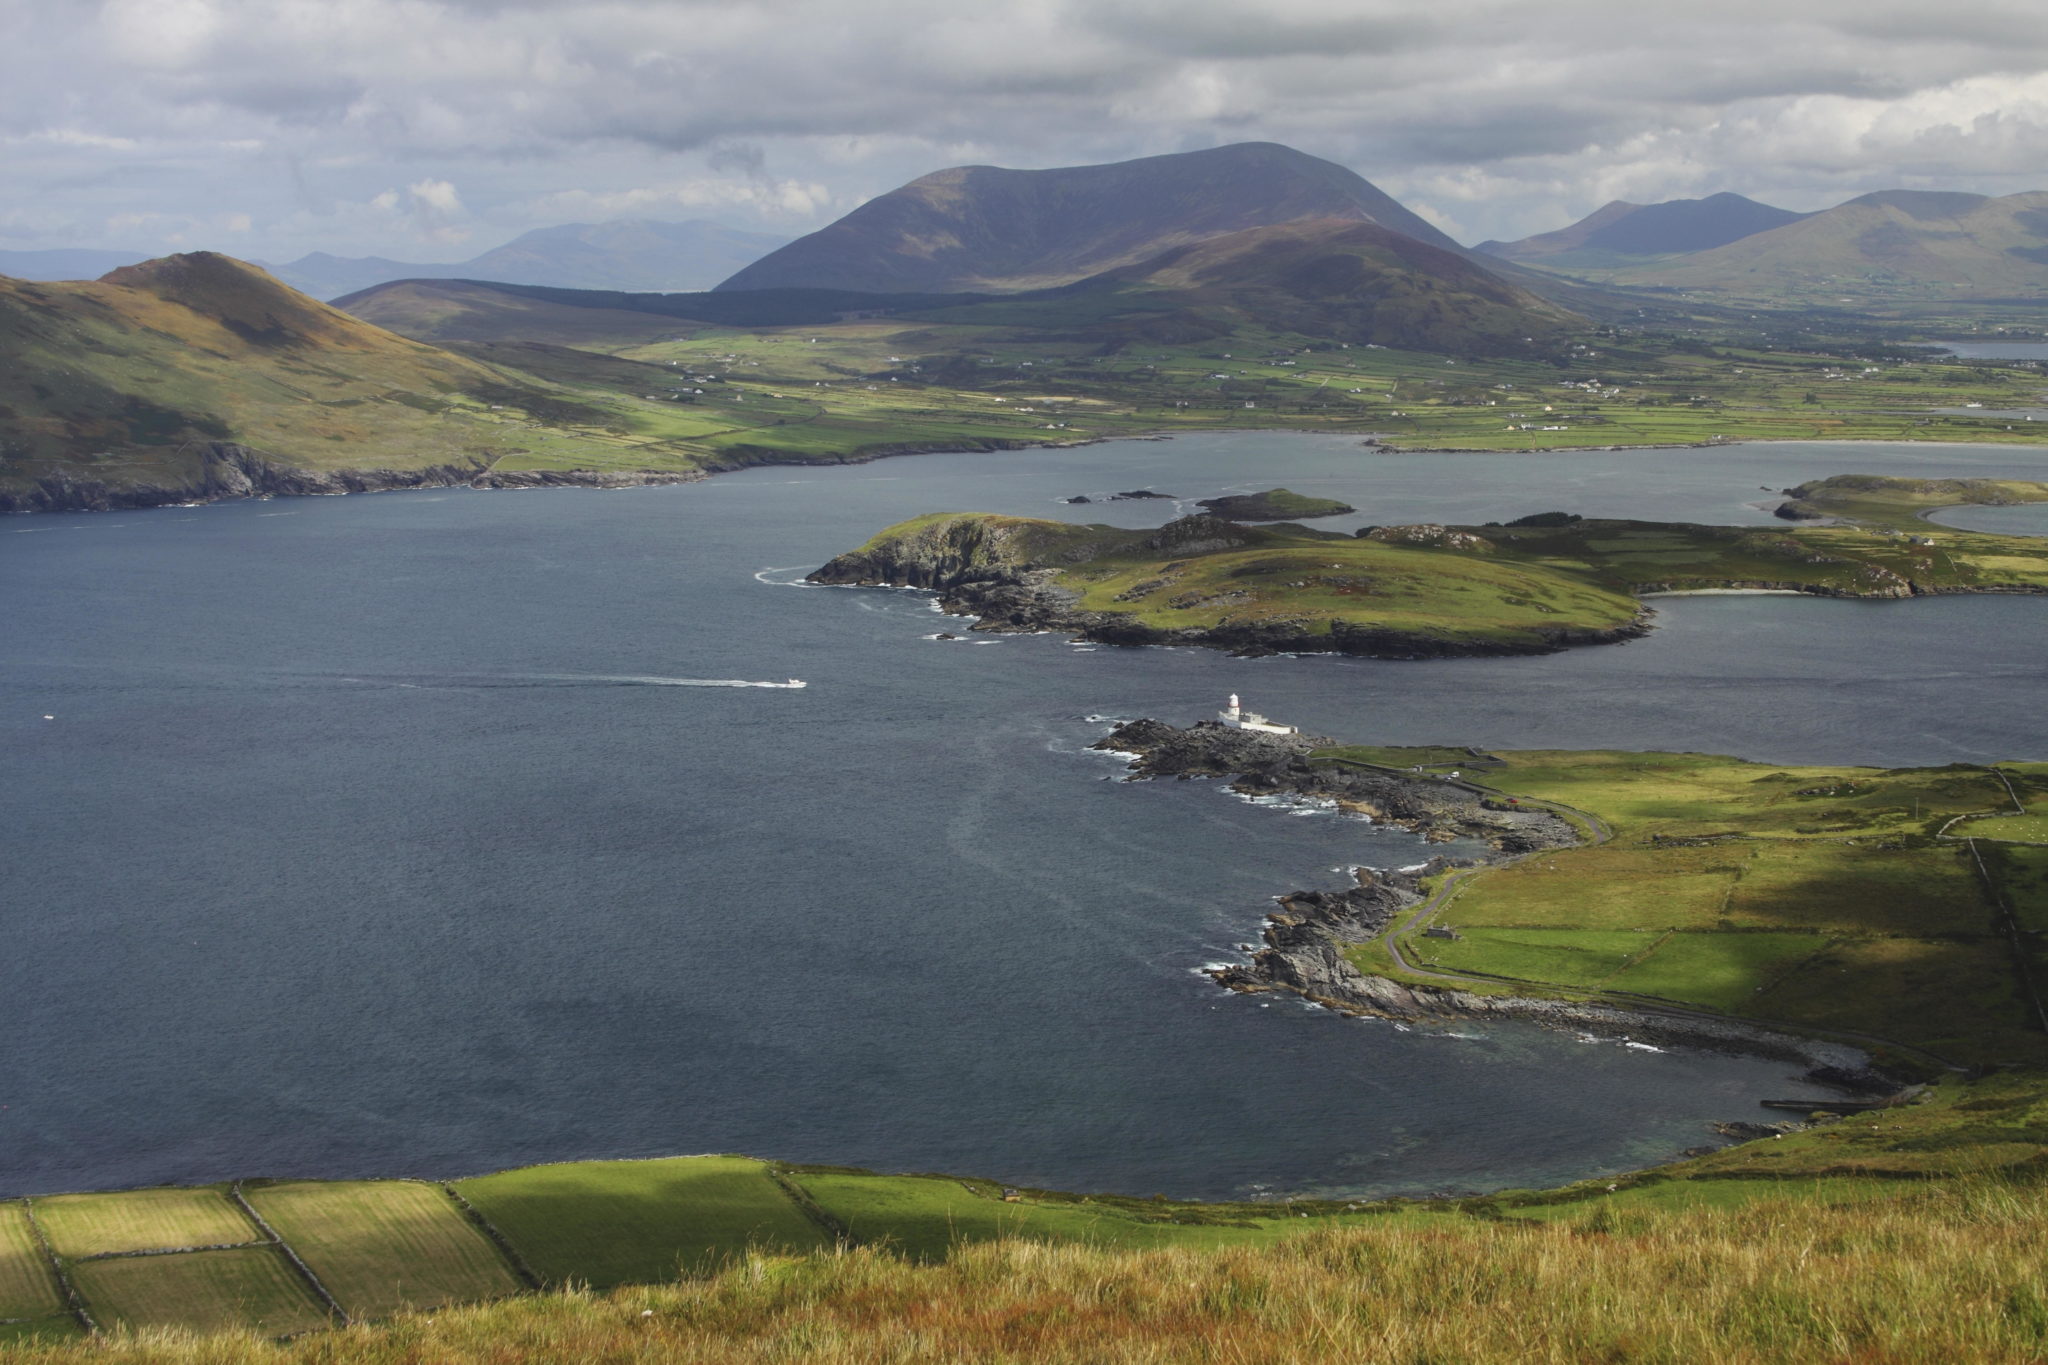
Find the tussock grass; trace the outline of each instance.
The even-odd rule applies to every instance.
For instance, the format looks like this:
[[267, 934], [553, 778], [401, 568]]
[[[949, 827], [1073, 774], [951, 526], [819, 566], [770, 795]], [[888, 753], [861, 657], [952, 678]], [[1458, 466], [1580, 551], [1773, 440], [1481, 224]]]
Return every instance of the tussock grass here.
[[558, 1293], [326, 1334], [274, 1348], [249, 1338], [148, 1335], [92, 1346], [21, 1347], [20, 1365], [147, 1361], [169, 1365], [475, 1363], [540, 1361], [677, 1362], [1280, 1362], [1284, 1361], [1527, 1362], [2024, 1362], [2048, 1353], [2048, 1194], [2041, 1186], [1975, 1180], [1841, 1205], [1778, 1197], [1734, 1208], [1601, 1205], [1545, 1223], [1461, 1221], [1428, 1232], [1399, 1227], [1330, 1229], [1273, 1247], [1120, 1251], [1005, 1241], [962, 1249], [943, 1265], [918, 1265], [872, 1249], [788, 1259], [756, 1257], [712, 1279], [598, 1294]]

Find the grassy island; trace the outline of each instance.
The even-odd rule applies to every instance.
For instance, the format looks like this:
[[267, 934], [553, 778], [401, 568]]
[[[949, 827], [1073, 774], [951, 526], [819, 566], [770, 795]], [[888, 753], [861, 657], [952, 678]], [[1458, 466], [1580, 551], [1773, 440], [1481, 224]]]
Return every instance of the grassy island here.
[[1641, 632], [1642, 594], [1757, 589], [1856, 598], [1900, 598], [1938, 593], [2048, 593], [2048, 538], [1984, 534], [1931, 525], [1919, 519], [1928, 510], [1974, 502], [2048, 501], [2048, 485], [1986, 480], [1914, 480], [1845, 475], [1789, 491], [1785, 526], [1761, 528], [1590, 518], [1555, 511], [1486, 526], [1406, 525], [1367, 527], [1351, 536], [1290, 523], [1251, 528], [1212, 515], [1186, 518], [1152, 531], [985, 514], [932, 514], [895, 525], [817, 572], [817, 581], [923, 586], [949, 593], [948, 608], [982, 616], [984, 628], [1065, 628], [1115, 643], [1194, 642], [1239, 649], [1284, 648], [1404, 657], [1536, 651], [1623, 639]]
[[1354, 512], [1356, 508], [1337, 500], [1299, 494], [1285, 488], [1275, 488], [1254, 494], [1233, 495], [1201, 500], [1199, 505], [1213, 514], [1235, 521], [1284, 521], [1340, 515]]

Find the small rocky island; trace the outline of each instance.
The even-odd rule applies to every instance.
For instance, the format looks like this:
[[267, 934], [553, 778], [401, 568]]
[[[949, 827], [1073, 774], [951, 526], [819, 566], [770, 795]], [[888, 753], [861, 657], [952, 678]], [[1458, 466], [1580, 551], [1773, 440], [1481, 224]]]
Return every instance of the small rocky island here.
[[1302, 495], [1282, 487], [1261, 492], [1199, 500], [1199, 505], [1215, 515], [1239, 522], [1273, 522], [1309, 519], [1353, 513], [1356, 508], [1337, 500]]

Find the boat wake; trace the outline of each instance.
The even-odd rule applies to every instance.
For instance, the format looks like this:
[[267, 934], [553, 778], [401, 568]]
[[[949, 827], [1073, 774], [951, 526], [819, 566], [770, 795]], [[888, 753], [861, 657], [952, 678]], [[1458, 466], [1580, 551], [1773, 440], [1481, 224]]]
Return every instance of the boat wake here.
[[752, 576], [757, 582], [772, 586], [810, 587], [819, 585], [811, 584], [805, 581], [811, 567], [805, 566], [771, 567], [756, 571]]

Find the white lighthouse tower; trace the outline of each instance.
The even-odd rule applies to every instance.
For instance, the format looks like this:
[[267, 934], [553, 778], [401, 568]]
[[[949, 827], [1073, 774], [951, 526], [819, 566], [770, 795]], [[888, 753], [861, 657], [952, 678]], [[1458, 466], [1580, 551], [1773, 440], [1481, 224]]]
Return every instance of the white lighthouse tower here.
[[1218, 720], [1226, 727], [1263, 733], [1291, 735], [1299, 733], [1298, 727], [1271, 722], [1263, 715], [1244, 709], [1237, 694], [1230, 694], [1227, 707], [1218, 712]]

